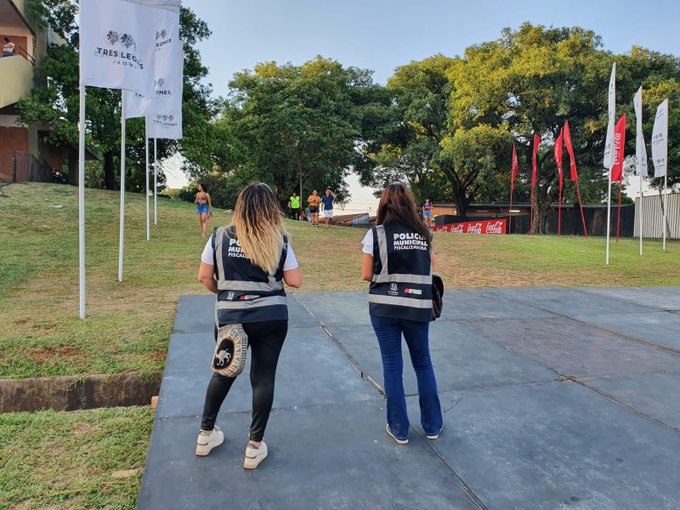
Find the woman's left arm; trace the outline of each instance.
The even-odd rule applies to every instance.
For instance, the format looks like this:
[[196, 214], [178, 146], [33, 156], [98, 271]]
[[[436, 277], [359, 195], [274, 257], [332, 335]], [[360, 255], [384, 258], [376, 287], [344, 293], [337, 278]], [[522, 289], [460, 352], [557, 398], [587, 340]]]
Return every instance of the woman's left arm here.
[[373, 255], [370, 255], [363, 252], [362, 257], [362, 261], [361, 276], [362, 280], [371, 282], [374, 274], [373, 269], [373, 265], [374, 259]]
[[207, 200], [209, 208], [209, 212], [211, 212], [212, 207], [211, 200], [209, 193], [206, 193]]
[[213, 265], [201, 262], [199, 269], [198, 277], [198, 281], [206, 287], [210, 291], [213, 293], [217, 293], [217, 283], [214, 277], [214, 269]]

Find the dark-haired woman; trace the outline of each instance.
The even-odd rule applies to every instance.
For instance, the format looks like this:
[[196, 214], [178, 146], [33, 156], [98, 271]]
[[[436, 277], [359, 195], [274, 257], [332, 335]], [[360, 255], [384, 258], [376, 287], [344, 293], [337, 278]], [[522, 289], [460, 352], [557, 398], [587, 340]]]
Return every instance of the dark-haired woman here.
[[420, 220], [416, 205], [409, 189], [400, 183], [387, 185], [382, 195], [377, 212], [376, 226], [369, 231], [363, 240], [362, 279], [371, 282], [369, 289], [369, 311], [382, 356], [385, 392], [387, 399], [387, 434], [399, 444], [407, 444], [409, 439], [409, 422], [403, 383], [402, 334], [408, 347], [412, 364], [417, 378], [422, 427], [427, 438], [433, 440], [438, 438], [443, 426], [443, 421], [435, 376], [429, 352], [429, 323], [432, 319], [432, 238], [428, 227]]
[[198, 214], [203, 239], [206, 235], [207, 220], [211, 217], [212, 213], [211, 208], [212, 208], [210, 196], [204, 184], [198, 184], [198, 191], [195, 196], [196, 212]]
[[[253, 184], [246, 187], [237, 197], [232, 226], [217, 228], [203, 251], [198, 278], [203, 285], [217, 295], [216, 310], [216, 328], [229, 324], [241, 324], [248, 338], [251, 355], [251, 370], [250, 375], [253, 397], [253, 406], [249, 440], [245, 453], [244, 468], [255, 469], [269, 453], [263, 440], [274, 397], [275, 376], [279, 355], [288, 329], [288, 313], [284, 283], [295, 288], [300, 287], [302, 280], [295, 255], [289, 244], [282, 220], [283, 213], [278, 200], [266, 184]], [[214, 373], [207, 390], [200, 432], [197, 440], [196, 455], [203, 456], [222, 443], [225, 436], [215, 423], [220, 408], [235, 379], [222, 376]]]

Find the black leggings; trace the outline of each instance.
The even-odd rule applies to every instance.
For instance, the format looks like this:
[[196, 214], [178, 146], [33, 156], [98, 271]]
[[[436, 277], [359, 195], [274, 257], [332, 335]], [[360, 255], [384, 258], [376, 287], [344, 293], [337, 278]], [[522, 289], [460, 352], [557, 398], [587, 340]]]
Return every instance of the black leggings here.
[[[252, 411], [252, 421], [250, 431], [250, 440], [259, 442], [263, 439], [274, 398], [275, 376], [279, 355], [287, 333], [288, 321], [268, 321], [243, 324], [244, 330], [248, 336], [251, 353], [251, 368], [250, 377], [253, 394]], [[219, 410], [235, 379], [226, 377], [213, 373], [207, 391], [201, 425], [201, 429], [207, 431], [213, 430]]]

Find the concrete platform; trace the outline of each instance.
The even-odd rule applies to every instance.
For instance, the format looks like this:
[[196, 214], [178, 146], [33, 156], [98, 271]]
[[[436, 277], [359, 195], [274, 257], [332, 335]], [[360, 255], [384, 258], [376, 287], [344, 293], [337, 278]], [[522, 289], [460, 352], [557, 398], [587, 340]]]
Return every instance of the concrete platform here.
[[445, 416], [445, 429], [438, 441], [427, 441], [421, 431], [414, 371], [405, 362], [405, 384], [412, 427], [408, 446], [397, 446], [386, 436], [380, 353], [369, 321], [366, 292], [300, 293], [289, 296], [290, 328], [280, 361], [274, 408], [266, 434], [271, 454], [256, 472], [246, 472], [241, 466], [249, 427], [251, 393], [247, 373], [238, 378], [224, 404], [218, 422], [225, 433], [225, 443], [204, 459], [193, 454], [208, 379], [212, 337], [213, 297], [184, 295], [179, 302], [138, 505], [140, 509], [206, 508], [301, 509], [351, 508], [478, 509], [680, 509], [680, 312], [680, 288], [549, 288], [452, 290], [446, 293], [443, 317], [431, 325], [431, 350]]

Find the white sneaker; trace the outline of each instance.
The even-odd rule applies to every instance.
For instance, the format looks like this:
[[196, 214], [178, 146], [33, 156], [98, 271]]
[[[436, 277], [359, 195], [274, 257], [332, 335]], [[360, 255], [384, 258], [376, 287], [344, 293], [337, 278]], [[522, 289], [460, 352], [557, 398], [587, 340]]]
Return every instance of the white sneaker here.
[[245, 469], [256, 469], [263, 460], [267, 457], [268, 453], [268, 449], [266, 444], [263, 440], [258, 448], [248, 444], [245, 451], [244, 466]]
[[408, 438], [404, 439], [400, 439], [395, 436], [388, 425], [387, 424], [385, 429], [387, 434], [396, 442], [400, 445], [404, 445], [408, 444], [409, 440]]
[[212, 449], [222, 444], [224, 440], [224, 433], [216, 425], [210, 435], [199, 434], [197, 440], [196, 450], [195, 454], [198, 456], [205, 456], [209, 454]]

